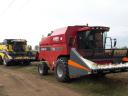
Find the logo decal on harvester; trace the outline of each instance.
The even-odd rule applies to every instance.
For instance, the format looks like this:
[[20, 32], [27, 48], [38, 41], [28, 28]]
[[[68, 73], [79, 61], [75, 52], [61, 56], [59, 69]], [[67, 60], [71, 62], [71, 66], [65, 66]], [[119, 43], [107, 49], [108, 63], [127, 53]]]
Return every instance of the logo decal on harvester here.
[[39, 49], [42, 51], [60, 51], [64, 49], [64, 47], [43, 47]]

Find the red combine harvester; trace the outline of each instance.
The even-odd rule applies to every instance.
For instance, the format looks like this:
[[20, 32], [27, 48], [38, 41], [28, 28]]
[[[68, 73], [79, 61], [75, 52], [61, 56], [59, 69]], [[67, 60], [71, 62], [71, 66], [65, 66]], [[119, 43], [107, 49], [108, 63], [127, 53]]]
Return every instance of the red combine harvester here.
[[[38, 56], [38, 60], [42, 61], [39, 63], [38, 68], [38, 72], [42, 75], [47, 75], [49, 69], [55, 71], [55, 74], [58, 81], [62, 81], [62, 82], [70, 80], [72, 78], [76, 78], [82, 76], [94, 74], [95, 75], [103, 75], [111, 73], [125, 72], [128, 71], [128, 50], [126, 49], [120, 49], [114, 48], [116, 45], [116, 39], [112, 39], [111, 37], [106, 37], [106, 33], [109, 31], [109, 27], [97, 26], [67, 26], [69, 27], [62, 28], [51, 32], [47, 37], [43, 38], [42, 39], [40, 43], [40, 50]], [[111, 48], [107, 49], [106, 47], [107, 41], [109, 39]]]

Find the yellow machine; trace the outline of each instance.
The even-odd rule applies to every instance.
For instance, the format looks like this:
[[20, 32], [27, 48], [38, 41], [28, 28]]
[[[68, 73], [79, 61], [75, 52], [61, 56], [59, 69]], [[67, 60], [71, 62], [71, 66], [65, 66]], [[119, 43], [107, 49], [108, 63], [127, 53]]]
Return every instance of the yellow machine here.
[[4, 64], [6, 66], [20, 63], [21, 64], [28, 64], [35, 59], [35, 55], [34, 57], [31, 51], [31, 49], [29, 46], [28, 48], [27, 41], [23, 39], [6, 39], [3, 41], [4, 42], [0, 44], [0, 64]]

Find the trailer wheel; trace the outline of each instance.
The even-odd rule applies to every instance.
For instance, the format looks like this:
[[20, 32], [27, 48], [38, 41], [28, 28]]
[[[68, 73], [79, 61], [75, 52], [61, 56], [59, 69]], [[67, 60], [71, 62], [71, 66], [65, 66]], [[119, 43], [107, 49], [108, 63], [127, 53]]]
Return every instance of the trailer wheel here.
[[58, 59], [56, 63], [55, 73], [57, 80], [61, 82], [65, 82], [69, 81], [70, 78], [69, 77], [68, 65], [67, 64], [68, 59], [66, 57], [62, 57]]
[[39, 64], [38, 67], [38, 71], [40, 75], [47, 75], [48, 73], [48, 69], [49, 69], [46, 63], [42, 63], [44, 64]]

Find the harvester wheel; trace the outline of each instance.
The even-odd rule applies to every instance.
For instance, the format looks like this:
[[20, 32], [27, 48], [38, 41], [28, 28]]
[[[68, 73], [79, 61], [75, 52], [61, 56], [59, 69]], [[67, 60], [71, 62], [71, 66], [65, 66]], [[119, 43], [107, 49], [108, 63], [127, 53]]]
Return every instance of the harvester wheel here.
[[61, 82], [65, 82], [69, 81], [69, 77], [68, 64], [67, 63], [68, 59], [66, 57], [62, 57], [58, 59], [56, 63], [55, 73], [57, 80]]
[[3, 65], [3, 60], [1, 56], [0, 57], [0, 65]]
[[3, 65], [5, 66], [9, 66], [10, 65], [9, 62], [6, 62], [6, 59], [3, 59]]
[[38, 71], [40, 75], [47, 75], [48, 73], [48, 69], [49, 69], [46, 63], [42, 63], [44, 64], [39, 64], [38, 67]]

